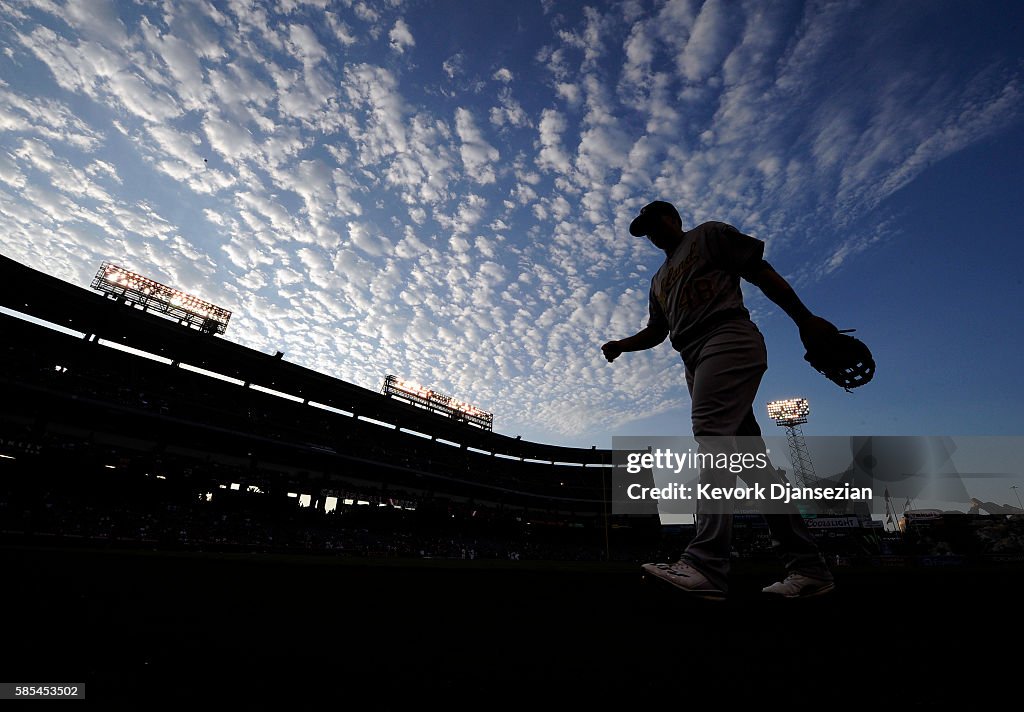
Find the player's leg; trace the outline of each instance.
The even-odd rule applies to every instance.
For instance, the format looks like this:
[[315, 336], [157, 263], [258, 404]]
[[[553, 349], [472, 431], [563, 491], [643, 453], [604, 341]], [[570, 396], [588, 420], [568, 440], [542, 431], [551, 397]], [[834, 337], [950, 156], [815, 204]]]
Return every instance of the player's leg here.
[[[830, 592], [834, 587], [832, 575], [810, 531], [795, 504], [771, 501], [766, 503], [770, 511], [764, 515], [771, 537], [773, 550], [783, 563], [787, 573], [786, 579], [763, 589], [764, 593], [791, 598], [805, 597]], [[737, 434], [744, 437], [738, 438], [739, 447], [745, 452], [768, 454], [752, 408]], [[782, 478], [769, 461], [767, 468], [745, 470], [748, 484], [759, 483], [766, 487]]]
[[[691, 358], [687, 370], [687, 384], [691, 395], [693, 432], [702, 452], [715, 452], [733, 447], [732, 437], [754, 428], [760, 433], [752, 412], [752, 405], [762, 377], [767, 368], [767, 358], [763, 338], [753, 323], [740, 321], [724, 324], [712, 332], [701, 346], [699, 356]], [[703, 572], [713, 584], [725, 590], [728, 584], [733, 521], [733, 503], [732, 499], [710, 500], [697, 500], [696, 533], [681, 557]], [[735, 484], [735, 477], [726, 470], [703, 469], [700, 475], [701, 483], [727, 487]]]
[[834, 589], [833, 577], [803, 517], [792, 502], [785, 504], [776, 501], [768, 502], [772, 512], [764, 515], [770, 532], [773, 550], [783, 563], [787, 574], [784, 580], [763, 588], [763, 593], [788, 598], [801, 598], [827, 593]]
[[[772, 539], [773, 550], [782, 561], [788, 573], [797, 573], [823, 580], [831, 580], [831, 575], [815, 541], [795, 504], [772, 501], [768, 503], [770, 513], [764, 514]], [[743, 452], [753, 454], [766, 453], [766, 448], [752, 407], [738, 430], [738, 446]], [[785, 479], [778, 474], [769, 460], [768, 467], [757, 469], [753, 468], [745, 469], [743, 475], [748, 485], [760, 484], [766, 488]]]

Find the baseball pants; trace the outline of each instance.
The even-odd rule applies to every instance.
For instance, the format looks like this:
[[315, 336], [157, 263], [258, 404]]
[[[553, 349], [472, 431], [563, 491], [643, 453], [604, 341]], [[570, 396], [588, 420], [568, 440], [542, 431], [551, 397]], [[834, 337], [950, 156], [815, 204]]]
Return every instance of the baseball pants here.
[[[701, 451], [721, 451], [731, 436], [745, 436], [738, 441], [745, 452], [753, 450], [765, 453], [765, 446], [752, 407], [763, 375], [767, 369], [767, 355], [763, 336], [751, 320], [733, 320], [716, 326], [683, 353], [687, 384], [692, 403], [692, 429]], [[681, 557], [704, 573], [712, 583], [727, 591], [733, 524], [733, 499], [697, 500], [696, 534]], [[764, 514], [770, 531], [773, 549], [790, 573], [795, 572], [831, 580], [831, 575], [807, 527], [795, 506], [790, 503], [789, 512]], [[726, 470], [705, 471], [700, 474], [700, 483], [710, 482], [717, 487], [733, 487], [737, 478]], [[778, 480], [773, 467], [763, 470], [747, 470], [748, 476], [764, 483]]]

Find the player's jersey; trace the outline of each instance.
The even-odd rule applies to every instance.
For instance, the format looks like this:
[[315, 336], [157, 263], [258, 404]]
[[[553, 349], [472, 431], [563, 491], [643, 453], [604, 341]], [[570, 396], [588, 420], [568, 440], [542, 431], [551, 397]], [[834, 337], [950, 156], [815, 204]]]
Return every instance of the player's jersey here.
[[764, 242], [741, 233], [733, 226], [720, 222], [708, 222], [687, 231], [678, 247], [653, 276], [650, 289], [649, 326], [662, 326], [668, 329], [673, 347], [680, 352], [694, 339], [715, 322], [724, 318], [750, 318], [743, 304], [739, 276], [756, 268], [763, 258]]

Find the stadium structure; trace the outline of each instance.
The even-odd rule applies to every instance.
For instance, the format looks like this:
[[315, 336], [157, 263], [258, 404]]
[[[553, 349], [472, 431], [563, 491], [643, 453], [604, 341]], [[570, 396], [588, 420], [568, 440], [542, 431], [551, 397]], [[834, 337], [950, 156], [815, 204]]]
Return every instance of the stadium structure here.
[[389, 375], [381, 394], [332, 377], [221, 338], [231, 313], [105, 262], [92, 285], [102, 293], [75, 286], [0, 256], [0, 287], [4, 404], [0, 412], [0, 438], [6, 467], [31, 468], [37, 482], [43, 472], [60, 492], [83, 494], [87, 482], [116, 500], [121, 492], [191, 507], [203, 499], [244, 511], [289, 512], [299, 501], [312, 511], [374, 510], [377, 524], [386, 514], [396, 520], [446, 519], [468, 531], [490, 532], [492, 540], [519, 539], [521, 544], [497, 555], [520, 556], [524, 537], [543, 540], [542, 530], [568, 532], [563, 539], [582, 557], [609, 558], [613, 545], [609, 532], [634, 527], [628, 518], [613, 518], [610, 509], [612, 454], [610, 450], [559, 447], [492, 432], [491, 414], [435, 393], [421, 394]]

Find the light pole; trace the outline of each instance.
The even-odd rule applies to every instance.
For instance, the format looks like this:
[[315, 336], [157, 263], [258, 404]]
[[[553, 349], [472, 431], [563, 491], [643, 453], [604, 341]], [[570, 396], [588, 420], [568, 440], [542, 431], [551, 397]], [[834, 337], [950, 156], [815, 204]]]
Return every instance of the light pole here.
[[1019, 493], [1017, 491], [1019, 486], [1015, 485], [1011, 485], [1010, 489], [1014, 490], [1015, 495], [1018, 500], [1018, 504], [1020, 509], [1024, 512], [1024, 506], [1021, 506], [1021, 501]]
[[809, 412], [808, 400], [801, 398], [788, 399], [769, 402], [767, 406], [769, 416], [778, 426], [786, 428], [786, 434], [792, 457], [795, 475], [798, 486], [813, 487], [819, 485], [807, 448], [800, 425], [807, 423]]
[[[814, 487], [819, 484], [800, 425], [807, 423], [809, 412], [809, 402], [803, 398], [792, 398], [767, 403], [768, 415], [780, 427], [785, 428], [797, 486]], [[803, 517], [814, 517], [818, 514], [806, 503], [802, 502], [796, 506]]]

